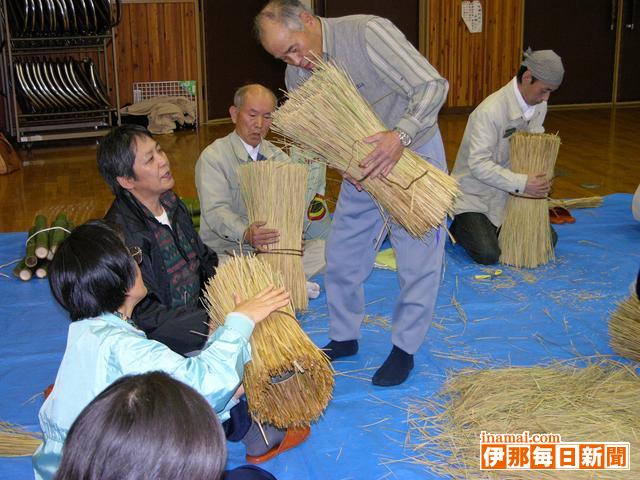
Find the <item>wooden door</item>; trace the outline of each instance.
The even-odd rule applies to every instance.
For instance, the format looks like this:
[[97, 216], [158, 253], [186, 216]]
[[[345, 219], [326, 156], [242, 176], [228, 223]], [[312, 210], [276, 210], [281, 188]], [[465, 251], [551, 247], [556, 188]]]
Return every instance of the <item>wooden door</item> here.
[[621, 11], [621, 17], [620, 56], [618, 78], [618, 90], [617, 101], [621, 102], [640, 101], [640, 0], [624, 0]]
[[534, 50], [551, 49], [561, 56], [565, 69], [565, 76], [561, 88], [551, 95], [549, 104], [607, 103], [612, 101], [614, 70], [618, 0], [530, 0], [525, 2], [524, 27], [524, 48], [531, 46]]
[[265, 0], [203, 0], [203, 36], [204, 40], [207, 110], [207, 118], [211, 120], [229, 118], [228, 108], [232, 103], [234, 90], [247, 83], [260, 83], [270, 88], [280, 97], [280, 90], [284, 88], [284, 72], [286, 65], [270, 56], [256, 40], [253, 31], [253, 18], [264, 5]]
[[380, 16], [391, 20], [405, 35], [410, 42], [419, 50], [420, 22], [420, 0], [397, 0], [393, 1], [385, 0], [315, 0], [315, 10], [318, 15], [325, 17], [336, 17], [354, 14], [368, 14]]

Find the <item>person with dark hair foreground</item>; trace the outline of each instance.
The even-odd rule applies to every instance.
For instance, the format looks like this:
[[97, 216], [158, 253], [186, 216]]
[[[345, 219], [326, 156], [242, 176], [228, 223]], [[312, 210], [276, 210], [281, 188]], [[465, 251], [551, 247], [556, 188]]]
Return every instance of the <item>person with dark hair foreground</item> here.
[[208, 318], [200, 300], [201, 291], [206, 281], [214, 275], [218, 260], [216, 253], [204, 245], [194, 227], [186, 207], [172, 190], [175, 183], [167, 156], [147, 129], [134, 125], [123, 125], [114, 129], [101, 140], [97, 156], [97, 162], [100, 173], [116, 197], [104, 218], [119, 226], [125, 237], [126, 244], [140, 249], [144, 260], [141, 264], [142, 277], [149, 294], [134, 308], [132, 318], [136, 325], [146, 333], [149, 338], [163, 343], [179, 354], [188, 354], [201, 348], [206, 337]]
[[226, 447], [223, 429], [215, 413], [205, 399], [195, 390], [163, 372], [156, 371], [138, 375], [125, 376], [115, 381], [88, 404], [73, 423], [65, 440], [62, 459], [55, 480], [135, 480], [151, 478], [158, 480], [188, 479], [193, 480], [237, 480], [255, 478], [276, 479], [267, 472], [252, 466], [240, 467], [223, 474], [226, 461]]
[[[459, 182], [462, 195], [456, 200], [454, 220], [450, 229], [457, 241], [475, 262], [488, 265], [498, 262], [501, 252], [498, 240], [499, 229], [503, 221], [506, 201], [510, 194], [544, 199], [550, 191], [553, 180], [542, 174], [523, 174], [512, 172], [509, 152], [511, 136], [516, 132], [542, 133], [549, 96], [562, 84], [564, 69], [561, 58], [551, 50], [532, 51], [528, 49], [518, 73], [509, 83], [485, 99], [470, 115], [451, 175]], [[554, 247], [557, 241], [557, 234], [550, 225]]]
[[[103, 221], [90, 221], [78, 227], [63, 241], [50, 264], [49, 281], [54, 297], [69, 313], [72, 321], [69, 330], [67, 346], [55, 380], [55, 385], [38, 414], [44, 442], [33, 456], [35, 479], [52, 479], [57, 469], [67, 432], [84, 407], [105, 388], [124, 375], [142, 373], [154, 370], [164, 371], [200, 392], [216, 412], [221, 421], [229, 420], [231, 408], [238, 404], [234, 394], [241, 385], [245, 365], [251, 358], [249, 339], [255, 325], [271, 313], [289, 303], [289, 295], [282, 289], [268, 288], [249, 300], [243, 301], [235, 294], [236, 310], [228, 314], [223, 325], [210, 336], [201, 352], [192, 358], [185, 358], [158, 342], [148, 339], [130, 319], [135, 306], [148, 294], [137, 263], [140, 259], [138, 249], [128, 250], [117, 233]], [[306, 437], [288, 443], [285, 436], [285, 447], [278, 447], [276, 454], [303, 441]]]

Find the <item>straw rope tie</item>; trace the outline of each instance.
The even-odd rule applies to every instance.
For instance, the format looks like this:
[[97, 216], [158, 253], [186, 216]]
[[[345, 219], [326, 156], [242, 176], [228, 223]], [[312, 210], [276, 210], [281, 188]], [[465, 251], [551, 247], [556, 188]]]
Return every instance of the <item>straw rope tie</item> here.
[[387, 177], [383, 177], [382, 180], [383, 181], [393, 184], [404, 190], [409, 190], [413, 185], [424, 177], [429, 175], [430, 171], [426, 171], [412, 180], [411, 180], [409, 184], [405, 187], [398, 182], [395, 181]]
[[267, 250], [257, 250], [256, 255], [268, 254], [285, 255], [299, 256], [303, 256], [303, 251], [298, 249], [278, 248], [275, 248]]
[[35, 237], [39, 234], [45, 232], [53, 230], [62, 230], [68, 234], [72, 233], [66, 228], [58, 226], [53, 226], [51, 227], [45, 228], [37, 231], [26, 239], [25, 244], [26, 245], [29, 241], [30, 240]]

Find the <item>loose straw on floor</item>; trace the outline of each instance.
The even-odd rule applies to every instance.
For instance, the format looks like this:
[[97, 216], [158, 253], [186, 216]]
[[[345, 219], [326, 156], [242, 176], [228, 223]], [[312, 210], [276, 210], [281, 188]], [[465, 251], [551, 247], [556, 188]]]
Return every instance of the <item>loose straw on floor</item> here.
[[549, 198], [549, 207], [561, 207], [569, 209], [575, 209], [596, 208], [601, 206], [603, 202], [603, 197], [599, 196], [594, 196], [590, 197], [585, 197], [569, 199], [557, 199]]
[[0, 457], [17, 457], [32, 456], [42, 442], [40, 434], [31, 432], [12, 424], [4, 422], [0, 422]]
[[610, 346], [621, 356], [640, 362], [640, 300], [634, 295], [619, 304], [617, 308], [612, 314], [609, 321]]
[[401, 225], [414, 237], [421, 238], [432, 228], [443, 223], [446, 215], [452, 213], [452, 205], [459, 192], [456, 181], [405, 147], [401, 158], [387, 178], [364, 178], [359, 162], [374, 149], [376, 145], [363, 143], [363, 139], [381, 131], [388, 130], [360, 94], [350, 78], [341, 68], [333, 63], [316, 59], [314, 73], [303, 85], [287, 94], [288, 100], [273, 114], [273, 130], [304, 149], [312, 150], [326, 161], [329, 166], [358, 180], [366, 191]]
[[[610, 480], [634, 480], [639, 476], [634, 466], [640, 465], [640, 379], [633, 369], [615, 362], [603, 360], [580, 369], [566, 364], [546, 367], [506, 368], [482, 370], [470, 369], [458, 373], [451, 377], [436, 398], [420, 400], [410, 406], [410, 444], [415, 454], [409, 461], [423, 465], [441, 478], [464, 479], [515, 479], [582, 480], [587, 479]], [[517, 434], [527, 430], [532, 434], [559, 433], [563, 442], [630, 442], [631, 471], [516, 471], [512, 470], [500, 472], [480, 471], [480, 434], [483, 430], [488, 433]]]
[[[507, 200], [504, 217], [499, 236], [499, 242], [501, 250], [500, 261], [505, 264], [520, 267], [534, 268], [547, 263], [555, 258], [551, 235], [548, 209], [549, 205], [546, 199], [534, 199], [511, 195]], [[560, 139], [557, 135], [545, 134], [533, 134], [525, 132], [518, 132], [512, 135], [510, 146], [511, 170], [516, 173], [531, 174], [545, 174], [548, 179], [552, 178], [555, 164], [560, 144]]]
[[302, 240], [305, 209], [305, 201], [308, 170], [305, 165], [273, 161], [260, 161], [242, 165], [238, 171], [242, 193], [247, 209], [250, 223], [257, 221], [266, 221], [265, 228], [273, 228], [279, 231], [280, 237], [277, 243], [269, 246], [269, 250], [260, 256], [277, 271], [282, 272], [285, 288], [290, 292], [294, 310], [306, 310], [308, 306], [308, 296], [302, 256]]
[[[261, 423], [269, 423], [281, 428], [307, 425], [319, 418], [331, 399], [334, 383], [333, 372], [328, 357], [311, 341], [298, 324], [290, 305], [280, 311], [275, 312], [257, 325], [251, 337], [252, 360], [245, 366], [243, 382], [250, 410], [254, 419]], [[270, 285], [283, 286], [282, 276], [260, 258], [251, 256], [238, 257], [234, 256], [218, 268], [215, 276], [208, 283], [205, 290], [205, 302], [210, 316], [211, 324], [214, 329], [221, 325], [226, 315], [234, 309], [233, 292], [248, 299]]]

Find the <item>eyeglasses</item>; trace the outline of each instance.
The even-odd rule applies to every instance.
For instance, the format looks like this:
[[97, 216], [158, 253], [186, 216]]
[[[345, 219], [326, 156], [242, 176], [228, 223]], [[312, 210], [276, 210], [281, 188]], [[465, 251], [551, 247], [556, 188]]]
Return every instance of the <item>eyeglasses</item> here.
[[131, 256], [139, 266], [142, 263], [143, 257], [142, 251], [140, 247], [136, 246], [131, 246], [133, 247], [127, 247], [129, 252]]

